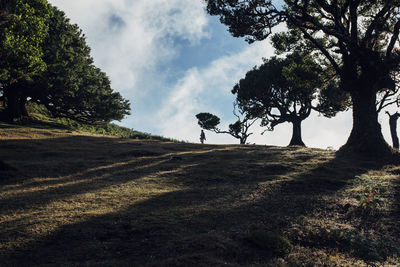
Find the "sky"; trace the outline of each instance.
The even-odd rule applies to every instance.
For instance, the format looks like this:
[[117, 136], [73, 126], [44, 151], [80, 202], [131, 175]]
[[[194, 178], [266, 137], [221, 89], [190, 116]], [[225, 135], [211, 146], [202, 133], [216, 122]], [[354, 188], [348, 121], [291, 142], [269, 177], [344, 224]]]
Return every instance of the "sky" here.
[[[212, 17], [207, 14], [202, 0], [49, 0], [50, 3], [64, 11], [72, 23], [76, 23], [83, 31], [97, 67], [101, 68], [110, 77], [113, 89], [121, 93], [123, 97], [130, 100], [132, 110], [130, 115], [117, 124], [136, 130], [190, 142], [199, 142], [200, 129], [195, 115], [200, 112], [210, 112], [222, 118], [219, 127], [223, 130], [237, 120], [232, 113], [234, 97], [231, 93], [231, 89], [251, 68], [262, 63], [262, 58], [270, 58], [275, 52], [267, 39], [250, 45], [242, 38], [233, 38], [225, 26], [220, 23], [217, 17]], [[331, 147], [337, 149], [346, 142], [351, 130], [352, 122], [351, 111], [338, 114], [335, 118], [327, 119], [314, 112], [302, 125], [303, 140], [307, 146], [322, 148]], [[275, 127], [274, 131], [261, 134], [265, 129], [255, 124], [250, 131], [255, 133], [248, 138], [249, 143], [285, 146], [289, 143], [291, 136], [291, 125], [286, 123]], [[236, 144], [238, 140], [226, 134], [217, 134], [206, 131], [207, 143], [218, 144]], [[388, 128], [388, 116], [382, 113], [379, 118], [385, 138], [390, 143], [390, 134]], [[284, 30], [284, 26], [274, 29], [277, 31]]]

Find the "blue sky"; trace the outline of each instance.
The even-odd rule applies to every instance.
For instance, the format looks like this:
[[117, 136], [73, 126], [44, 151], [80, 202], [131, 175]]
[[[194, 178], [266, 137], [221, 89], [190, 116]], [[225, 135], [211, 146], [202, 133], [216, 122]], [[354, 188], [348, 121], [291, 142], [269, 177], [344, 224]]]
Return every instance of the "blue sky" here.
[[[249, 45], [242, 38], [235, 38], [230, 35], [225, 26], [219, 23], [218, 18], [207, 15], [202, 0], [72, 0], [50, 0], [49, 2], [63, 10], [73, 23], [77, 23], [87, 36], [87, 41], [92, 50], [95, 64], [108, 74], [111, 79], [113, 88], [131, 101], [132, 114], [118, 124], [137, 130], [198, 143], [200, 129], [194, 116], [200, 112], [212, 112], [221, 118], [220, 128], [225, 128], [236, 119], [232, 114], [232, 104], [234, 97], [230, 92], [235, 83], [252, 67], [261, 63], [263, 57], [269, 58], [274, 53], [268, 40]], [[335, 119], [327, 119], [314, 114], [303, 123], [303, 139], [308, 146], [324, 148], [331, 146], [338, 149], [345, 142], [350, 132], [352, 123], [351, 112], [339, 114]], [[257, 125], [252, 129], [255, 133], [248, 141], [252, 143], [280, 145], [288, 145], [291, 135], [291, 127], [288, 123], [276, 127], [275, 131], [260, 135], [263, 129]], [[229, 135], [206, 132], [207, 142], [219, 144], [224, 143], [239, 143]], [[384, 133], [388, 141], [387, 118], [383, 115], [380, 119], [384, 127]], [[282, 30], [283, 26], [276, 30]]]

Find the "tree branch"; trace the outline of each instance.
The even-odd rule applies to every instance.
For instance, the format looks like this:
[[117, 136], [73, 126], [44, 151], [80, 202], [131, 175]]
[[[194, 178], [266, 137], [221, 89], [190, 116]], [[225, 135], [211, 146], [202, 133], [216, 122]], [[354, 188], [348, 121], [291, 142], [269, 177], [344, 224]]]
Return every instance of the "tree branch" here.
[[356, 45], [358, 44], [358, 18], [357, 9], [359, 5], [360, 1], [361, 0], [349, 0], [350, 2], [350, 14], [351, 30], [351, 34], [350, 32], [352, 43]]
[[386, 59], [389, 59], [391, 57], [392, 53], [393, 50], [396, 42], [399, 36], [400, 28], [400, 20], [398, 20], [394, 27], [393, 35], [392, 36], [387, 49], [386, 54]]
[[326, 49], [314, 38], [302, 27], [299, 27], [305, 38], [312, 42], [321, 52], [328, 60], [332, 65], [336, 72], [340, 74], [341, 70], [338, 64]]
[[212, 128], [214, 129], [209, 129], [211, 130], [218, 134], [220, 133], [231, 134], [229, 131], [221, 131], [221, 130], [217, 128]]
[[366, 45], [370, 40], [372, 36], [372, 34], [378, 24], [379, 20], [387, 13], [390, 8], [389, 3], [386, 3], [386, 4], [377, 14], [372, 22], [368, 28], [362, 41], [363, 45]]
[[383, 106], [386, 101], [386, 99], [390, 96], [390, 92], [388, 91], [387, 90], [382, 98], [377, 104], [379, 104], [379, 108], [378, 106], [377, 110], [378, 114], [383, 108]]

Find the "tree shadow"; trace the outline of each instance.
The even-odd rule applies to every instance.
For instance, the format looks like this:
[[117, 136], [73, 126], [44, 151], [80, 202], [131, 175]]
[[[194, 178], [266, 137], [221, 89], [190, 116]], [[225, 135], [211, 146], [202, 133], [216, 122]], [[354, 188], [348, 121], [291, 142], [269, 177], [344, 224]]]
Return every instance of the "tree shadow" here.
[[[69, 173], [78, 179], [107, 175], [87, 184], [67, 185], [60, 196], [57, 190], [24, 195], [26, 198], [5, 198], [3, 205], [12, 202], [23, 203], [42, 194], [50, 195], [53, 202], [87, 192], [91, 192], [150, 175], [158, 183], [175, 187], [172, 191], [156, 193], [147, 198], [118, 210], [104, 214], [85, 217], [83, 221], [60, 225], [55, 231], [27, 243], [22, 247], [6, 251], [3, 255], [3, 262], [18, 265], [30, 264], [37, 265], [56, 265], [60, 263], [67, 265], [85, 264], [90, 265], [129, 265], [138, 266], [151, 265], [164, 266], [210, 265], [248, 265], [267, 262], [264, 252], [256, 249], [247, 242], [245, 237], [251, 232], [261, 230], [283, 233], [299, 218], [326, 209], [325, 197], [331, 196], [347, 186], [358, 176], [372, 169], [380, 169], [386, 163], [345, 156], [332, 157], [332, 153], [301, 149], [253, 146], [199, 146], [183, 145], [179, 151], [174, 144], [161, 144], [157, 149], [164, 150], [165, 154], [143, 158], [111, 161], [122, 165], [100, 165], [101, 172], [87, 170], [78, 175]], [[16, 210], [26, 208], [22, 203]]]
[[7, 213], [20, 210], [34, 210], [49, 203], [65, 198], [69, 198], [89, 192], [93, 192], [113, 186], [118, 186], [160, 172], [171, 172], [182, 167], [182, 157], [189, 158], [195, 153], [207, 154], [213, 151], [224, 148], [215, 146], [179, 145], [180, 149], [176, 149], [176, 144], [172, 143], [149, 141], [138, 141], [114, 138], [89, 137], [85, 136], [73, 136], [75, 137], [29, 140], [0, 141], [0, 157], [7, 157], [8, 164], [0, 172], [2, 191], [0, 202], [3, 212]]
[[0, 140], [0, 157], [4, 163], [13, 168], [14, 172], [4, 172], [8, 170], [0, 170], [0, 184], [4, 185], [8, 183], [22, 183], [34, 177], [58, 177], [72, 175], [86, 170], [104, 165], [114, 164], [127, 159], [160, 156], [176, 152], [183, 152], [195, 149], [206, 150], [211, 148], [207, 146], [187, 146], [183, 144], [176, 150], [176, 144], [169, 142], [147, 141], [140, 141], [128, 139], [105, 137], [73, 136], [69, 137], [51, 138], [40, 139]]

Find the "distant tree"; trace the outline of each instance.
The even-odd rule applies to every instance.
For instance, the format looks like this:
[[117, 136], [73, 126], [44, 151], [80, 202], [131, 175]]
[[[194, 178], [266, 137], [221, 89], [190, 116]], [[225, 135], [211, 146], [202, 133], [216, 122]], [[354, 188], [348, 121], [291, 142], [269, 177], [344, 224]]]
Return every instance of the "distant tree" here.
[[[380, 112], [385, 109], [385, 108], [394, 104], [397, 104], [397, 107], [400, 107], [400, 95], [399, 76], [396, 72], [393, 76], [393, 80], [397, 83], [395, 89], [388, 89], [380, 91], [377, 96], [377, 112]], [[391, 114], [387, 111], [385, 112], [389, 117], [389, 125], [391, 134], [392, 142], [394, 148], [399, 149], [399, 141], [397, 133], [397, 121], [400, 116], [398, 112]]]
[[400, 104], [400, 80], [399, 73], [398, 71], [394, 71], [391, 77], [392, 77], [392, 81], [395, 83], [393, 88], [389, 89], [385, 88], [378, 92], [377, 96], [376, 107], [378, 113], [380, 112], [389, 106], [396, 104], [399, 108]]
[[393, 145], [394, 148], [399, 149], [399, 140], [397, 134], [397, 121], [400, 116], [400, 114], [397, 112], [391, 115], [387, 110], [386, 113], [389, 117], [389, 123], [390, 129]]
[[393, 90], [392, 89], [388, 89], [380, 91], [377, 95], [376, 108], [378, 113], [385, 109], [385, 108], [389, 106], [400, 102], [399, 88], [397, 88]]
[[220, 16], [221, 22], [229, 26], [229, 31], [236, 37], [244, 36], [250, 42], [266, 39], [271, 33], [273, 28], [284, 21], [290, 30], [279, 34], [280, 39], [286, 40], [286, 44], [283, 48], [287, 51], [292, 50], [294, 44], [305, 43], [332, 67], [340, 81], [342, 90], [350, 93], [352, 101], [353, 115], [353, 128], [346, 144], [340, 150], [376, 156], [392, 155], [392, 151], [383, 138], [376, 108], [377, 93], [385, 89], [394, 90], [394, 82], [390, 76], [393, 71], [399, 68], [400, 60], [399, 40], [400, 24], [400, 0], [334, 0], [330, 1], [322, 0], [285, 0], [283, 5], [279, 5], [279, 1], [265, 0], [206, 0], [208, 13]]
[[48, 26], [47, 22], [51, 14], [51, 9], [46, 0], [10, 0], [10, 1], [0, 1], [0, 86], [1, 98], [6, 106], [7, 119], [11, 120], [15, 117], [18, 117], [25, 114], [24, 106], [27, 99], [21, 93], [15, 84], [21, 80], [28, 80], [33, 76], [45, 71], [46, 65], [42, 58], [43, 52], [42, 45], [45, 39], [48, 35]]
[[[246, 144], [247, 138], [254, 133], [248, 133], [250, 127], [254, 124], [257, 118], [253, 118], [249, 116], [243, 109], [237, 107], [237, 103], [235, 101], [234, 105], [233, 114], [237, 117], [237, 121], [234, 123], [229, 125], [229, 131], [224, 131], [220, 130], [217, 126], [218, 126], [220, 122], [220, 118], [210, 113], [200, 113], [196, 115], [197, 120], [198, 118], [198, 123], [202, 129], [208, 130], [212, 131], [216, 133], [220, 133], [229, 134], [235, 138], [239, 139], [240, 144]], [[239, 113], [238, 115], [236, 110], [237, 108]]]
[[274, 57], [268, 60], [265, 59], [263, 64], [259, 67], [254, 68], [246, 74], [245, 78], [241, 79], [233, 88], [232, 93], [236, 94], [239, 105], [243, 108], [251, 115], [262, 119], [262, 126], [268, 126], [271, 131], [276, 125], [287, 122], [291, 123], [293, 127], [291, 139], [289, 145], [305, 146], [302, 138], [301, 124], [311, 113], [313, 109], [328, 117], [335, 116], [337, 112], [345, 110], [349, 106], [348, 95], [339, 91], [336, 80], [327, 80], [326, 74], [320, 66], [313, 60], [312, 56], [302, 54], [297, 52], [286, 56], [286, 58], [280, 58]]

